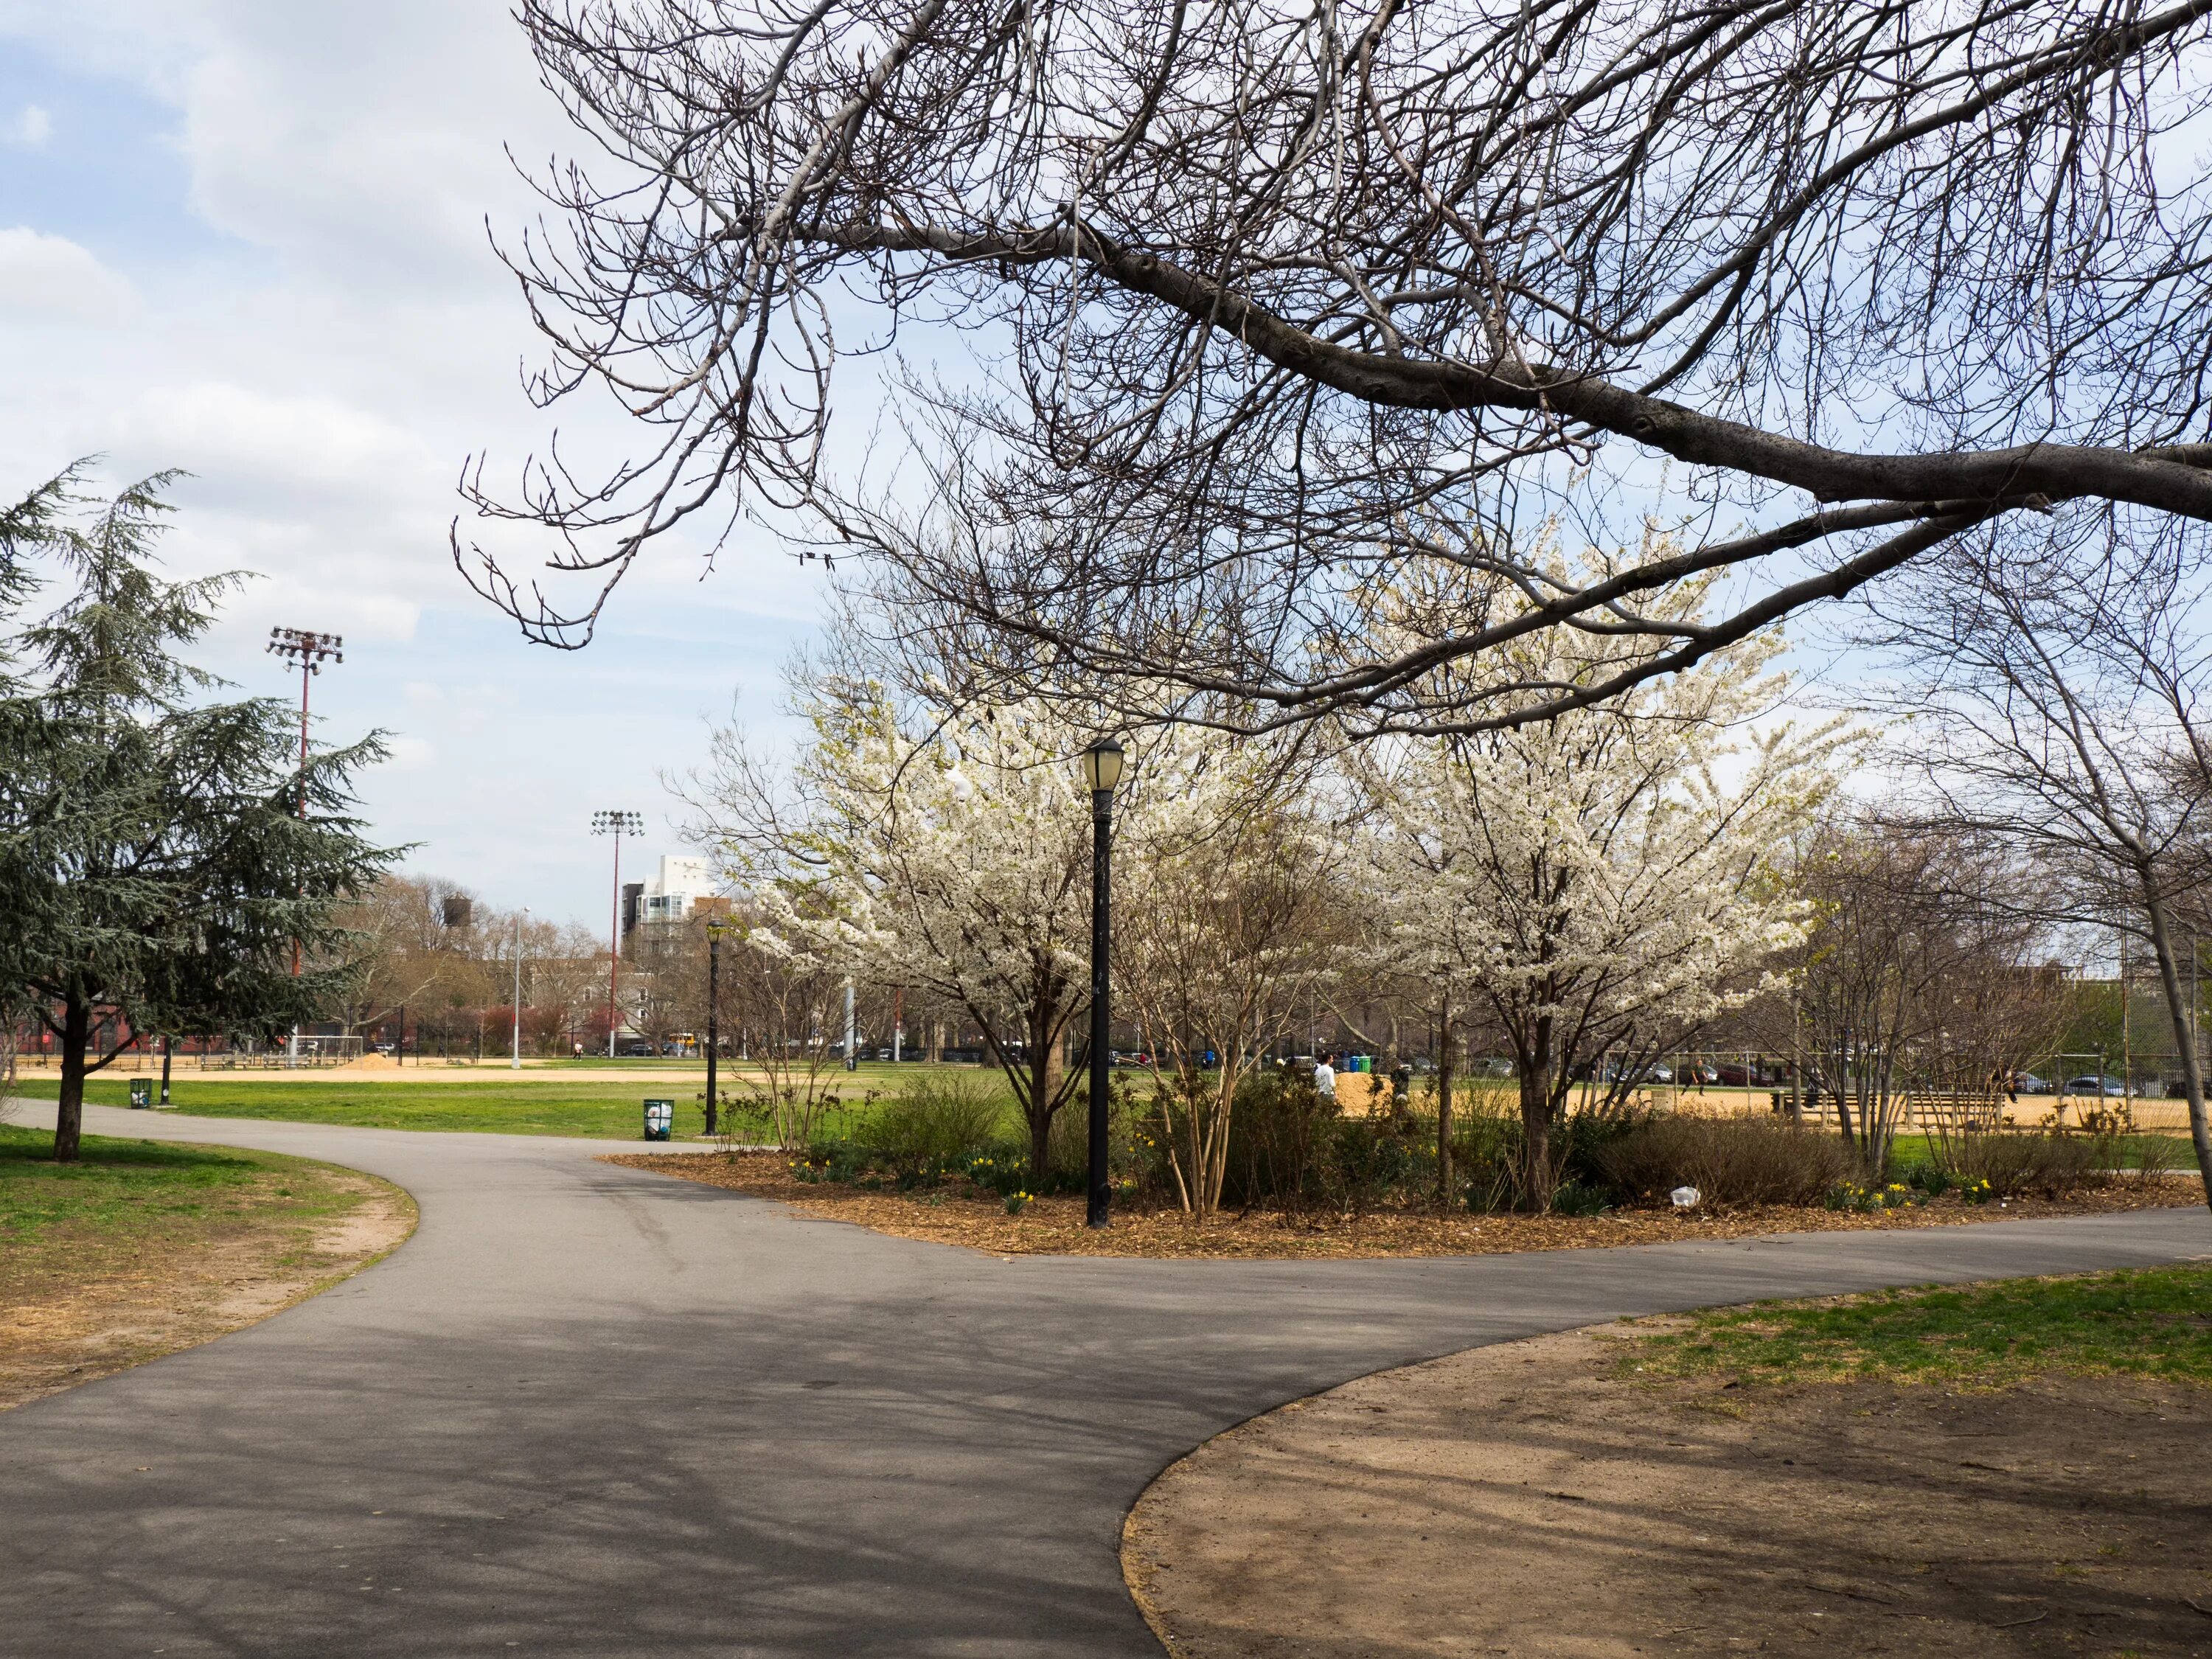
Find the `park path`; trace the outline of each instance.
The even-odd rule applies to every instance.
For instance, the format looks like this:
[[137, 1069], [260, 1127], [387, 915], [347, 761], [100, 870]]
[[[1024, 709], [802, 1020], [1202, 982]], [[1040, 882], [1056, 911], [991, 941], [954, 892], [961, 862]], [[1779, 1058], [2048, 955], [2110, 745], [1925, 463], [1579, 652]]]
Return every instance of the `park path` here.
[[1127, 1507], [1162, 1466], [1222, 1429], [1288, 1399], [1446, 1351], [1623, 1316], [1765, 1297], [2212, 1257], [2212, 1218], [2201, 1208], [2090, 1218], [1516, 1256], [1304, 1263], [1001, 1258], [875, 1235], [704, 1186], [594, 1162], [607, 1143], [189, 1118], [88, 1109], [91, 1131], [239, 1144], [331, 1160], [398, 1182], [419, 1200], [418, 1233], [388, 1261], [284, 1315], [220, 1340], [0, 1415], [0, 1650], [15, 1659], [134, 1654], [276, 1656], [591, 1655], [1067, 1656], [1158, 1654], [1119, 1577], [1117, 1534]]

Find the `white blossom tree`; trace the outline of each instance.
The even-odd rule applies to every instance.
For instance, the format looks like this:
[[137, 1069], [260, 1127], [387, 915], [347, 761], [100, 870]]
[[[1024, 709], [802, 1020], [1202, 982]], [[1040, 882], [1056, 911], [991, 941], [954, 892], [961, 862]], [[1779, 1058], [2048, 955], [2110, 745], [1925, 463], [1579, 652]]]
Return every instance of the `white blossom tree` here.
[[[788, 769], [769, 765], [734, 727], [717, 732], [704, 793], [704, 827], [740, 882], [757, 894], [763, 928], [786, 949], [873, 981], [929, 992], [966, 1014], [1006, 1073], [1029, 1130], [1032, 1179], [1045, 1176], [1051, 1122], [1079, 1080], [1065, 1063], [1065, 1044], [1087, 1005], [1091, 808], [1073, 757], [1095, 735], [1072, 725], [1063, 710], [1037, 703], [960, 709], [900, 695], [859, 665], [800, 663], [789, 676], [790, 705], [808, 734]], [[1133, 774], [1129, 794], [1141, 800], [1146, 791]]]
[[[1558, 1176], [1552, 1138], [1582, 1064], [1620, 1054], [1630, 1062], [1743, 999], [1754, 968], [1802, 936], [1806, 908], [1786, 889], [1771, 860], [1832, 790], [1840, 726], [1753, 727], [1774, 707], [1787, 681], [1772, 665], [1784, 644], [1771, 632], [1728, 647], [1674, 676], [1641, 684], [1617, 700], [1506, 731], [1369, 744], [1349, 751], [1347, 767], [1372, 807], [1368, 870], [1395, 962], [1445, 989], [1449, 1004], [1486, 1007], [1514, 1051], [1524, 1139], [1523, 1202], [1547, 1207]], [[1632, 634], [1565, 636], [1537, 632], [1467, 665], [1466, 672], [1563, 690], [1612, 681], [1649, 642]], [[1392, 614], [1410, 647], [1442, 594], [1403, 594]], [[1688, 588], [1668, 599], [1693, 625], [1701, 596]]]

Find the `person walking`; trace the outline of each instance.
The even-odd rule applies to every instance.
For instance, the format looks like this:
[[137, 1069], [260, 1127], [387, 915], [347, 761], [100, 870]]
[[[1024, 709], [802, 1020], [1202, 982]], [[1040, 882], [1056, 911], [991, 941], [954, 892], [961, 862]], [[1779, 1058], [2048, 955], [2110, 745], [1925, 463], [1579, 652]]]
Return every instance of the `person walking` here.
[[1336, 1073], [1332, 1065], [1333, 1054], [1324, 1050], [1316, 1058], [1313, 1076], [1315, 1090], [1319, 1100], [1333, 1107], [1337, 1102]]

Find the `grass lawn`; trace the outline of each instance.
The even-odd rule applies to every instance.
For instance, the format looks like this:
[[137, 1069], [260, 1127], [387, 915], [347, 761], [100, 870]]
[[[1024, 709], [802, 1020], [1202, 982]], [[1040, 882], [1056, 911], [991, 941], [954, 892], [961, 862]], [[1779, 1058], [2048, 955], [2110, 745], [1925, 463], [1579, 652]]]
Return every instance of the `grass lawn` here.
[[51, 1160], [52, 1134], [46, 1131], [0, 1125], [0, 1305], [24, 1285], [49, 1282], [55, 1274], [98, 1276], [119, 1261], [188, 1243], [192, 1236], [251, 1215], [309, 1224], [341, 1216], [361, 1202], [359, 1194], [335, 1186], [327, 1177], [340, 1173], [309, 1161], [243, 1149], [198, 1147], [90, 1135], [83, 1137], [80, 1163], [58, 1165]]
[[[198, 1115], [289, 1121], [414, 1130], [472, 1131], [637, 1140], [641, 1136], [643, 1099], [663, 1098], [675, 1102], [677, 1139], [697, 1138], [704, 1133], [702, 1085], [641, 1079], [626, 1085], [616, 1078], [530, 1080], [445, 1079], [428, 1082], [324, 1079], [276, 1079], [179, 1072], [173, 1080], [172, 1100], [176, 1109]], [[95, 1077], [87, 1084], [86, 1099], [99, 1105], [128, 1106], [128, 1079]], [[14, 1092], [21, 1097], [53, 1100], [59, 1088], [57, 1079], [19, 1078]], [[830, 1114], [825, 1127], [837, 1131], [858, 1114], [849, 1110]], [[886, 1080], [862, 1076], [862, 1090], [882, 1089]]]
[[1868, 1382], [1934, 1383], [1972, 1389], [2004, 1387], [2039, 1375], [2133, 1376], [2212, 1385], [2212, 1266], [2193, 1265], [2057, 1279], [2008, 1280], [1960, 1287], [1903, 1290], [1827, 1302], [1764, 1304], [1693, 1316], [1681, 1328], [1636, 1337], [1627, 1346], [1618, 1373], [1686, 1378], [1723, 1372], [1746, 1383]]
[[49, 1133], [0, 1124], [0, 1408], [188, 1346], [258, 1319], [374, 1260], [404, 1236], [413, 1212], [404, 1194], [358, 1172], [260, 1152], [86, 1136], [78, 1164], [52, 1164]]

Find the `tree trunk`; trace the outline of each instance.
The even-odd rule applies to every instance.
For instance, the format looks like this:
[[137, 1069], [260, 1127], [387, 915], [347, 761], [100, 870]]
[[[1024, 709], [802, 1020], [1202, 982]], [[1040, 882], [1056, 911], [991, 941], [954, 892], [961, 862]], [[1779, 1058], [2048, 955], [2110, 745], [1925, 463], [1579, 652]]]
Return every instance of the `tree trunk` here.
[[1030, 1175], [1032, 1191], [1043, 1192], [1049, 1179], [1049, 1135], [1054, 1113], [1051, 1108], [1058, 1092], [1060, 1058], [1055, 1048], [1042, 1049], [1033, 1046], [1030, 1051], [1029, 1119], [1031, 1139]]
[[1439, 1046], [1437, 1065], [1438, 1115], [1437, 1140], [1438, 1199], [1440, 1207], [1449, 1212], [1454, 1206], [1454, 1178], [1452, 1152], [1453, 1121], [1452, 1113], [1455, 1073], [1450, 1006], [1447, 998], [1439, 1011], [1443, 1038]]
[[86, 1059], [91, 1024], [88, 1006], [73, 999], [65, 1003], [60, 1056], [61, 1065], [53, 1153], [56, 1163], [72, 1163], [79, 1161]]
[[2212, 1131], [2209, 1131], [2202, 1073], [2197, 1049], [2193, 1018], [2185, 1000], [2172, 957], [2163, 899], [2152, 878], [2142, 881], [2154, 951], [2178, 1051], [2182, 1060], [2191, 1141], [2209, 1205], [2212, 1207]]
[[1525, 1207], [1533, 1213], [1547, 1213], [1550, 1208], [1555, 1187], [1549, 1144], [1553, 1070], [1551, 1021], [1547, 1015], [1538, 1020], [1535, 1041], [1530, 1048], [1531, 1063], [1524, 1067], [1520, 1082], [1520, 1099], [1523, 1133], [1523, 1200]]

